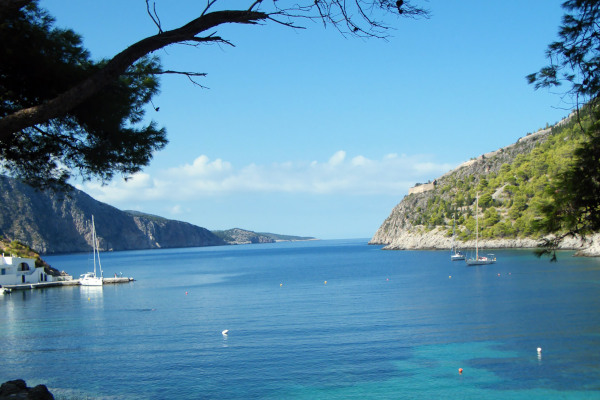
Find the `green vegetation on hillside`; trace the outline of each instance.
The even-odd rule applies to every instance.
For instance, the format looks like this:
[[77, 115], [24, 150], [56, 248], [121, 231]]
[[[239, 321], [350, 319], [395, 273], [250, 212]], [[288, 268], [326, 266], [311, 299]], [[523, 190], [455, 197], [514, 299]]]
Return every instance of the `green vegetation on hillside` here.
[[30, 258], [35, 260], [35, 267], [44, 267], [47, 274], [56, 275], [60, 274], [59, 271], [53, 268], [40, 257], [40, 255], [27, 246], [18, 241], [14, 240], [12, 241], [0, 238], [0, 253], [8, 257], [13, 256], [25, 258]]
[[435, 189], [427, 193], [427, 206], [407, 216], [408, 222], [414, 225], [422, 225], [428, 230], [439, 228], [447, 229], [448, 235], [452, 234], [453, 217], [455, 218], [457, 235], [462, 240], [475, 239], [475, 198], [479, 193], [479, 216], [480, 238], [513, 238], [540, 237], [543, 233], [541, 208], [554, 200], [549, 189], [552, 179], [571, 165], [573, 152], [577, 146], [583, 142], [584, 138], [574, 119], [572, 121], [552, 129], [552, 134], [530, 152], [518, 154], [512, 161], [501, 164], [498, 168], [480, 174], [460, 175], [460, 169], [437, 181]]

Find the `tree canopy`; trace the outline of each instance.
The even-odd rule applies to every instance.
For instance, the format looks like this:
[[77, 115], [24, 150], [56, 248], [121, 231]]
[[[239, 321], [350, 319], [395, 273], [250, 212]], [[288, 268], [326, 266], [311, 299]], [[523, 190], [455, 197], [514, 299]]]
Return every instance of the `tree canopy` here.
[[545, 241], [546, 253], [551, 253], [555, 259], [555, 250], [564, 237], [576, 235], [585, 236], [600, 229], [600, 103], [600, 3], [596, 0], [571, 0], [563, 2], [563, 7], [566, 11], [559, 32], [559, 40], [549, 45], [547, 54], [550, 64], [526, 78], [536, 88], [566, 86], [563, 95], [575, 106], [579, 128], [584, 135], [584, 139], [574, 151], [572, 163], [566, 169], [551, 177], [547, 190], [550, 198], [538, 207], [543, 216], [540, 225], [545, 234], [554, 234], [553, 238]]
[[0, 168], [5, 172], [39, 186], [63, 184], [72, 176], [78, 175], [85, 179], [99, 178], [105, 182], [118, 173], [127, 176], [148, 165], [154, 152], [167, 145], [166, 130], [153, 121], [147, 123], [144, 110], [159, 90], [159, 75], [166, 73], [182, 73], [189, 76], [202, 74], [198, 72], [163, 71], [154, 51], [177, 44], [231, 43], [217, 34], [216, 29], [223, 24], [260, 24], [273, 23], [295, 29], [302, 29], [304, 21], [317, 20], [347, 36], [386, 38], [391, 27], [390, 17], [427, 17], [427, 11], [402, 0], [357, 0], [350, 2], [338, 0], [270, 1], [252, 0], [245, 2], [247, 7], [234, 10], [224, 8], [232, 3], [209, 0], [201, 14], [180, 27], [167, 30], [162, 24], [155, 7], [146, 0], [147, 11], [157, 27], [157, 34], [138, 41], [108, 60], [93, 61], [82, 43], [80, 36], [71, 30], [55, 28], [52, 16], [38, 7], [38, 0], [0, 0], [0, 129]]

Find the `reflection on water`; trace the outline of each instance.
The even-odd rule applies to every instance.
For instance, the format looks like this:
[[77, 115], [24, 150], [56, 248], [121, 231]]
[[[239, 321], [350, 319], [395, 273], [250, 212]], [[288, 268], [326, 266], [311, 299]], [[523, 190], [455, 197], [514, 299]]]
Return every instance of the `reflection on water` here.
[[88, 301], [101, 302], [103, 297], [103, 286], [79, 286], [81, 295], [83, 299], [87, 299]]

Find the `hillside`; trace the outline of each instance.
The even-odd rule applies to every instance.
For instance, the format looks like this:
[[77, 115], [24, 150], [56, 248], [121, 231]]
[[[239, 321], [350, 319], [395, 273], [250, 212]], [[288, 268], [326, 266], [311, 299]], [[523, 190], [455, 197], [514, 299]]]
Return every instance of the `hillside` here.
[[216, 235], [229, 244], [245, 244], [268, 243], [274, 243], [278, 241], [289, 241], [312, 240], [316, 239], [312, 237], [305, 237], [267, 233], [259, 233], [238, 228], [233, 228], [233, 229], [217, 231], [211, 231]]
[[10, 241], [0, 238], [0, 254], [8, 256], [13, 256], [27, 258], [31, 258], [35, 260], [35, 267], [44, 267], [45, 273], [49, 275], [55, 276], [59, 276], [63, 273], [52, 267], [45, 261], [41, 258], [39, 254], [27, 246], [17, 241]]
[[91, 251], [91, 215], [95, 216], [97, 233], [102, 251], [225, 245], [224, 241], [206, 229], [187, 223], [139, 213], [122, 211], [96, 200], [76, 189], [66, 194], [38, 191], [14, 179], [0, 176], [0, 236], [12, 241], [16, 240], [30, 247], [37, 252], [43, 254]]
[[[415, 186], [392, 211], [390, 215], [382, 224], [371, 240], [370, 244], [385, 244], [387, 249], [450, 248], [452, 239], [452, 229], [455, 221], [457, 238], [462, 247], [474, 247], [475, 229], [475, 197], [479, 194], [480, 247], [496, 248], [509, 247], [537, 247], [541, 234], [536, 223], [539, 218], [539, 206], [550, 199], [546, 189], [552, 176], [566, 167], [570, 161], [575, 146], [583, 139], [574, 119], [567, 118], [554, 126], [523, 137], [513, 144], [464, 163], [428, 184]], [[564, 243], [565, 248], [583, 249], [586, 245], [580, 241], [571, 240]]]

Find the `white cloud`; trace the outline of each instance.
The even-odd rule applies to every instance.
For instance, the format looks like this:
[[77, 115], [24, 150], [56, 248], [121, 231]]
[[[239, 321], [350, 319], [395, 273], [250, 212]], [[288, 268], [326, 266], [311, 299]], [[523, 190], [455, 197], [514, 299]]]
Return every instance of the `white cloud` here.
[[340, 150], [335, 153], [329, 160], [329, 164], [333, 166], [341, 165], [340, 164], [344, 161], [346, 156], [346, 152], [342, 150]]
[[[126, 182], [116, 181], [104, 186], [92, 183], [87, 183], [79, 188], [101, 201], [113, 204], [146, 201], [174, 201], [181, 202], [221, 195], [234, 195], [244, 193], [296, 193], [301, 194], [392, 195], [402, 196], [415, 183], [433, 179], [450, 170], [453, 165], [436, 163], [432, 156], [424, 155], [409, 156], [405, 155], [388, 154], [377, 160], [358, 155], [348, 160], [345, 151], [341, 150], [335, 153], [326, 161], [272, 163], [263, 165], [251, 164], [237, 169], [229, 162], [219, 159], [212, 161], [204, 155], [198, 157], [190, 163], [156, 172], [152, 176], [147, 173], [138, 173]], [[169, 205], [172, 213], [182, 212], [181, 206]]]

